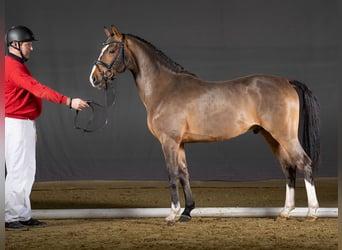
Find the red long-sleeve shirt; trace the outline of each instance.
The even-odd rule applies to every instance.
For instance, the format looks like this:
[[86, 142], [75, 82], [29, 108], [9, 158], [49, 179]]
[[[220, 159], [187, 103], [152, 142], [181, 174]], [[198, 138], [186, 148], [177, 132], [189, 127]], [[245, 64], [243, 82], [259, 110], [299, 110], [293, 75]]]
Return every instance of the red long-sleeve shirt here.
[[5, 58], [5, 116], [8, 117], [20, 119], [27, 119], [34, 120], [42, 113], [42, 99], [57, 103], [67, 104], [67, 97], [42, 84], [32, 77], [28, 69], [20, 59], [8, 54]]

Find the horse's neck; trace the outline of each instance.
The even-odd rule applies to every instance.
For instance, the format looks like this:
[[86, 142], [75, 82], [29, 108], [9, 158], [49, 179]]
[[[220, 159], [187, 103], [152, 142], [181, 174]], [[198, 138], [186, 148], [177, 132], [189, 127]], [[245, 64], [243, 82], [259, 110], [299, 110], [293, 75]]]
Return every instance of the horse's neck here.
[[[167, 86], [165, 84], [165, 79], [172, 75], [167, 71], [161, 65], [150, 50], [139, 42], [134, 41], [130, 49], [133, 54], [134, 60], [135, 61], [134, 66], [131, 71], [135, 79], [139, 94], [141, 99], [145, 106], [149, 105], [157, 100], [162, 92]], [[158, 95], [155, 94], [158, 93]]]

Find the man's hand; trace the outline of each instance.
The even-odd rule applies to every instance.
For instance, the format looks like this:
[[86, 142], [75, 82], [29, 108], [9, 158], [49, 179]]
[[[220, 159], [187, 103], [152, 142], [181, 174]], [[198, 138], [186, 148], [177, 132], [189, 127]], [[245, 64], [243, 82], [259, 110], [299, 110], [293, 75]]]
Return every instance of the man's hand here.
[[79, 98], [73, 98], [69, 101], [71, 102], [70, 105], [71, 108], [77, 110], [81, 111], [82, 110], [89, 107], [89, 106], [86, 101], [83, 100]]

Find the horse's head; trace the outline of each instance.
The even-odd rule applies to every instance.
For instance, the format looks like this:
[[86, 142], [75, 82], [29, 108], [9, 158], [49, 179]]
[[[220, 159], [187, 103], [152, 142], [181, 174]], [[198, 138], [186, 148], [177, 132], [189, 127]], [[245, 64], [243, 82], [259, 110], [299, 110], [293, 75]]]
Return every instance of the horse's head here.
[[116, 27], [112, 25], [110, 30], [105, 27], [104, 31], [107, 37], [106, 41], [103, 43], [103, 47], [101, 52], [97, 60], [94, 64], [89, 79], [91, 84], [95, 87], [101, 89], [106, 87], [109, 81], [114, 80], [118, 74], [126, 70], [124, 40], [124, 35], [119, 32]]

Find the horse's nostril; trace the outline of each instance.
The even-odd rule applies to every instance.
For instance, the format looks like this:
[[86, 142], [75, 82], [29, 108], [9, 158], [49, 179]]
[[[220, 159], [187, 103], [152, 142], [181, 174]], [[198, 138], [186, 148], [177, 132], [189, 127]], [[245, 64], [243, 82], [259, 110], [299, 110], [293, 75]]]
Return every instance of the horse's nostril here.
[[96, 77], [94, 75], [92, 78], [93, 83], [96, 82]]

